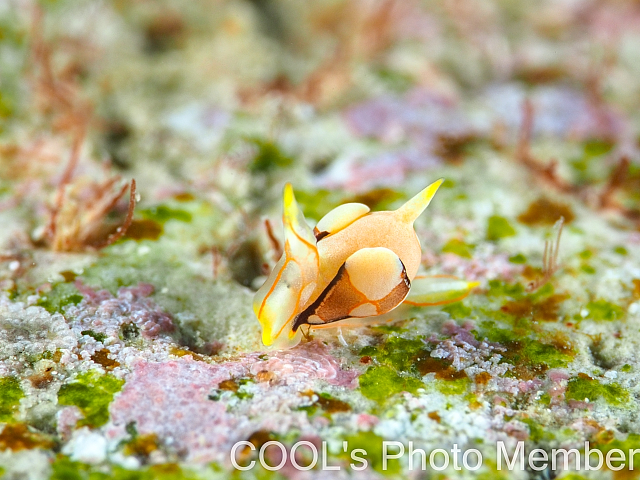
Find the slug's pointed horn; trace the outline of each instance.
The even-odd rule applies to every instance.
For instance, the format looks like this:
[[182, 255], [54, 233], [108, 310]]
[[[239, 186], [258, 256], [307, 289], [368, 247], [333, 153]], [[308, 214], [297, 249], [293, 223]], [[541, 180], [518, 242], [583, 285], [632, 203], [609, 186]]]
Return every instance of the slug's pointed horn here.
[[408, 201], [395, 212], [404, 222], [412, 224], [422, 213], [428, 206], [441, 184], [442, 184], [445, 179], [441, 178], [431, 184]]
[[309, 247], [315, 248], [315, 237], [312, 230], [306, 222], [305, 218], [295, 198], [292, 185], [288, 183], [284, 186], [283, 199], [283, 204], [284, 208], [283, 215], [283, 219], [285, 238], [293, 245], [300, 243], [307, 243]]

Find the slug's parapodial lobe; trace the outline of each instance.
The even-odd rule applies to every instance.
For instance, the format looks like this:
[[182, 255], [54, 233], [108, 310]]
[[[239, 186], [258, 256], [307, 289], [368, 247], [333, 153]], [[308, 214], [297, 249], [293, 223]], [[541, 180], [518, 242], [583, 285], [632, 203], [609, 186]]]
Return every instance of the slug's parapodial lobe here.
[[350, 256], [338, 271], [334, 278], [315, 301], [297, 316], [293, 326], [294, 331], [302, 324], [318, 325], [330, 323], [352, 317], [366, 317], [380, 315], [388, 312], [400, 304], [409, 292], [410, 284], [404, 265], [398, 256], [388, 248], [376, 247], [360, 249]]
[[[367, 248], [383, 247], [392, 251], [400, 258], [404, 265], [409, 279], [413, 279], [417, 273], [421, 259], [421, 249], [420, 244], [412, 224], [428, 206], [443, 180], [440, 179], [430, 185], [395, 211], [375, 212], [358, 216], [350, 222], [325, 222], [331, 225], [333, 229], [323, 225], [323, 231], [328, 233], [316, 243], [320, 260], [320, 279], [313, 296], [318, 296], [325, 287], [335, 276], [340, 268], [347, 258], [360, 249]], [[326, 215], [318, 224], [322, 225], [327, 217], [332, 217], [335, 210]], [[350, 210], [353, 218], [357, 212], [355, 208]], [[343, 228], [337, 228], [338, 225], [347, 223]]]
[[315, 288], [319, 270], [319, 261], [315, 238], [295, 200], [291, 184], [286, 184], [284, 191], [284, 207], [283, 220], [285, 235], [284, 253], [264, 284], [256, 293], [253, 304], [253, 309], [262, 327], [262, 340], [265, 345], [270, 346], [279, 338], [283, 341], [288, 340], [293, 344], [295, 333], [291, 328], [292, 321], [308, 301]]

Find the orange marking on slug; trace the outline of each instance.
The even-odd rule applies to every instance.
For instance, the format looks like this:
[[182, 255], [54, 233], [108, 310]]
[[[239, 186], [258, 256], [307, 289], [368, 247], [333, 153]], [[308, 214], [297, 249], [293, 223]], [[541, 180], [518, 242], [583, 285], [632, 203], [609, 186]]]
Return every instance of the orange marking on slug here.
[[269, 291], [265, 296], [261, 304], [258, 314], [259, 319], [261, 315], [266, 302], [269, 297], [273, 292], [278, 282], [284, 271], [286, 266], [291, 260], [286, 259], [284, 263], [272, 285]]

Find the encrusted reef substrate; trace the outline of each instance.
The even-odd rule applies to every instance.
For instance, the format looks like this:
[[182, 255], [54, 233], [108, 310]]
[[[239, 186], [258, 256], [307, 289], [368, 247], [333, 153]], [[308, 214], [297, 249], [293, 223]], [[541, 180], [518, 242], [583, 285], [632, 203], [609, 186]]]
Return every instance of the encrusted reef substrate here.
[[[454, 2], [374, 1], [249, 1], [131, 2], [22, 0], [0, 3], [0, 470], [2, 480], [130, 480], [396, 478], [622, 480], [638, 478], [640, 439], [640, 116], [640, 7], [633, 1]], [[289, 181], [310, 227], [339, 204], [358, 201], [375, 210], [393, 210], [441, 176], [445, 181], [415, 228], [422, 247], [421, 273], [457, 276], [480, 284], [465, 300], [443, 306], [398, 309], [392, 323], [314, 332], [294, 349], [265, 350], [252, 306], [252, 297], [275, 264], [282, 245], [281, 188]], [[578, 452], [582, 466], [553, 464], [550, 457], [561, 450]]]

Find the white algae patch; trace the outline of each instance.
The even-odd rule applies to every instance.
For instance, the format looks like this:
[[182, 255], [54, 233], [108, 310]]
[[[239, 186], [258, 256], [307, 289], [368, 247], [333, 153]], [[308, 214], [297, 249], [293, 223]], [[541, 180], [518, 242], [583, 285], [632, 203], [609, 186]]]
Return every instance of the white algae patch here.
[[107, 440], [102, 434], [90, 431], [87, 427], [76, 430], [68, 443], [66, 443], [63, 449], [63, 453], [70, 455], [72, 460], [92, 464], [99, 464], [106, 460], [107, 456]]
[[40, 359], [45, 352], [52, 354], [59, 349], [63, 352], [70, 352], [77, 345], [77, 337], [66, 322], [64, 316], [58, 313], [51, 315], [43, 307], [31, 306], [27, 307], [22, 303], [15, 303], [9, 300], [5, 294], [0, 294], [0, 376], [6, 376], [24, 373], [31, 363]]

